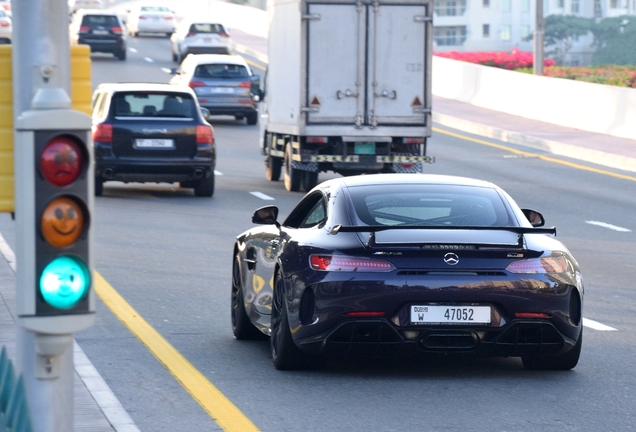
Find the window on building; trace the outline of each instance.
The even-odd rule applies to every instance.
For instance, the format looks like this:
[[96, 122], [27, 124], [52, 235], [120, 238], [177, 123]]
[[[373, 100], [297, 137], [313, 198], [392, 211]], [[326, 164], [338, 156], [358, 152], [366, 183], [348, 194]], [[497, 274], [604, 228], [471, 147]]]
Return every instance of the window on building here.
[[563, 9], [565, 6], [565, 0], [557, 0], [557, 8]]
[[466, 26], [444, 26], [440, 27], [434, 27], [434, 40], [437, 46], [452, 46], [461, 45], [465, 42], [466, 38]]
[[571, 12], [574, 14], [580, 13], [580, 5], [579, 0], [572, 0], [571, 5]]
[[601, 0], [594, 0], [594, 18], [602, 18], [603, 15], [602, 12]]
[[511, 8], [511, 0], [501, 0], [502, 11], [505, 12], [510, 12]]
[[484, 38], [489, 38], [490, 36], [490, 25], [488, 24], [483, 24], [482, 29], [482, 34]]
[[483, 7], [490, 7], [490, 0], [483, 0]]
[[529, 12], [530, 10], [530, 0], [520, 0], [520, 6], [521, 12]]
[[435, 0], [434, 5], [434, 13], [438, 16], [454, 16], [463, 15], [466, 9], [467, 0]]
[[509, 25], [503, 25], [501, 28], [500, 36], [502, 41], [510, 41], [511, 39], [511, 26]]
[[522, 39], [528, 37], [531, 33], [531, 26], [529, 25], [522, 25], [521, 28], [521, 35]]

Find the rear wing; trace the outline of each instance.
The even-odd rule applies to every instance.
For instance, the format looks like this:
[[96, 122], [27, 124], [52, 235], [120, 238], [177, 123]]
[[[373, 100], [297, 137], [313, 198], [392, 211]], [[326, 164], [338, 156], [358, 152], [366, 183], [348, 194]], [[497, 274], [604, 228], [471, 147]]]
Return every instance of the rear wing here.
[[366, 226], [343, 226], [339, 224], [332, 227], [329, 233], [333, 235], [343, 232], [375, 232], [389, 230], [462, 230], [493, 231], [508, 231], [520, 234], [545, 234], [556, 235], [556, 227], [541, 228], [494, 226], [434, 226], [404, 225], [388, 226], [384, 225]]

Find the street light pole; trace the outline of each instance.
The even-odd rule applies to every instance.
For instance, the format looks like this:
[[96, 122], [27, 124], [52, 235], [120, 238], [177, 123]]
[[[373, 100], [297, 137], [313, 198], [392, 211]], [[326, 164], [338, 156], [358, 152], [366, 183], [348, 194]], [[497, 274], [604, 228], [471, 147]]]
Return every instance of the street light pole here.
[[535, 9], [536, 13], [535, 20], [535, 30], [533, 34], [533, 40], [534, 62], [533, 71], [535, 75], [543, 75], [544, 63], [544, 30], [545, 26], [544, 23], [543, 0], [536, 0], [536, 4]]

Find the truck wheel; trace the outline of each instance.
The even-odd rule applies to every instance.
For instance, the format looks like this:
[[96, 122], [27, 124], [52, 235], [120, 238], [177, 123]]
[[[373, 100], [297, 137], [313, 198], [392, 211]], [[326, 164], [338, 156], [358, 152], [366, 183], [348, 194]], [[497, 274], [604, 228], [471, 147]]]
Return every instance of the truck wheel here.
[[303, 190], [307, 192], [314, 188], [318, 183], [318, 172], [304, 171], [303, 174], [302, 178], [302, 182]]
[[277, 181], [280, 179], [282, 163], [281, 159], [276, 157], [272, 157], [271, 155], [267, 155], [265, 160], [266, 172], [266, 176], [267, 180], [272, 181]]
[[287, 144], [285, 152], [284, 163], [285, 167], [284, 180], [286, 190], [291, 191], [298, 191], [300, 187], [302, 171], [293, 168], [292, 163], [292, 149], [291, 144]]

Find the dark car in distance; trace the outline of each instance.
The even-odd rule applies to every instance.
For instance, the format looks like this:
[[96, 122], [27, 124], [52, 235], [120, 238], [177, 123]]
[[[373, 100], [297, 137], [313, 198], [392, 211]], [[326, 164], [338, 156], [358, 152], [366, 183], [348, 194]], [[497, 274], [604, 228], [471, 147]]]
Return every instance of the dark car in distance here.
[[89, 46], [92, 52], [97, 52], [110, 53], [121, 60], [126, 60], [126, 39], [124, 27], [118, 15], [112, 12], [96, 10], [89, 10], [79, 9], [73, 16], [72, 21], [69, 27], [71, 43], [76, 44], [84, 44]]
[[279, 370], [313, 367], [327, 356], [385, 356], [455, 354], [478, 356], [520, 357], [526, 369], [571, 370], [578, 362], [582, 344], [583, 283], [580, 268], [568, 249], [555, 238], [556, 228], [539, 228], [545, 224], [542, 214], [528, 209], [522, 210], [508, 194], [492, 183], [461, 177], [413, 174], [379, 174], [338, 178], [323, 182], [307, 193], [282, 223], [277, 222], [278, 209], [273, 205], [256, 210], [252, 221], [259, 225], [238, 235], [233, 250], [231, 312], [233, 333], [237, 339], [256, 339], [270, 334], [272, 359]]
[[107, 84], [99, 85], [93, 95], [93, 137], [95, 161], [95, 194], [102, 195], [104, 182], [111, 181], [136, 182], [179, 182], [181, 187], [194, 188], [195, 195], [210, 197], [214, 192], [214, 171], [216, 159], [213, 129], [206, 121], [207, 111], [199, 106], [193, 91], [189, 87], [164, 84], [136, 83]]

